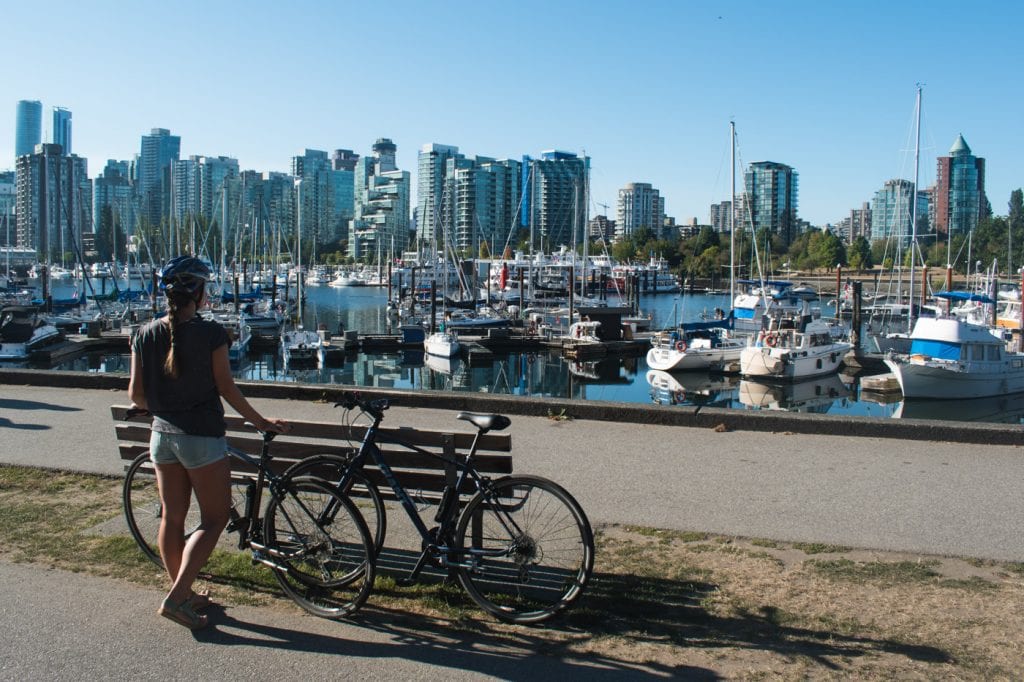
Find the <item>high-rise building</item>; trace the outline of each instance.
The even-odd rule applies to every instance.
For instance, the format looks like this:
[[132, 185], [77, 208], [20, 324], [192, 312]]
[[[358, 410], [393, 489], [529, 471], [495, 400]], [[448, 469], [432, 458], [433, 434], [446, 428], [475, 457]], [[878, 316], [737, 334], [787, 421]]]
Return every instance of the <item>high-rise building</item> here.
[[410, 173], [396, 169], [395, 161], [397, 148], [389, 138], [379, 138], [373, 147], [373, 156], [358, 158], [355, 173], [355, 215], [350, 224], [348, 239], [349, 256], [359, 259], [375, 259], [378, 252], [383, 259], [392, 253], [398, 254], [405, 250], [408, 242], [410, 199]]
[[937, 232], [945, 234], [964, 234], [974, 229], [980, 219], [987, 217], [989, 207], [985, 191], [985, 159], [974, 156], [961, 133], [954, 143], [947, 157], [938, 157], [935, 196], [935, 227]]
[[530, 228], [531, 248], [550, 252], [561, 246], [573, 246], [582, 240], [586, 218], [586, 193], [590, 162], [590, 157], [581, 157], [569, 152], [550, 150], [542, 153], [539, 159], [524, 157], [523, 164], [524, 181], [523, 185], [524, 203], [530, 210], [521, 212], [522, 226]]
[[58, 144], [38, 144], [33, 154], [19, 156], [16, 162], [16, 177], [17, 246], [35, 249], [39, 260], [45, 262], [61, 262], [68, 253], [73, 258], [82, 253], [82, 234], [88, 228], [92, 210], [92, 186], [88, 177], [86, 159], [71, 155], [65, 156]]
[[144, 217], [151, 225], [159, 225], [162, 219], [171, 214], [171, 189], [172, 185], [171, 170], [172, 161], [178, 161], [180, 152], [180, 136], [171, 135], [169, 129], [153, 128], [150, 135], [143, 135], [141, 139], [141, 150], [138, 162], [137, 175], [137, 188], [140, 205], [139, 209], [140, 217]]
[[486, 244], [488, 253], [498, 255], [504, 252], [506, 246], [515, 247], [515, 234], [518, 229], [517, 213], [522, 195], [522, 163], [516, 160], [508, 159], [497, 160], [484, 157], [475, 157], [467, 167], [456, 172], [454, 198], [456, 206], [455, 215], [455, 240], [457, 248], [478, 255], [481, 245]]
[[0, 171], [0, 245], [9, 246], [14, 244], [16, 235], [15, 214], [16, 188], [16, 171]]
[[[133, 235], [135, 226], [135, 212], [134, 189], [129, 178], [129, 165], [128, 161], [108, 160], [103, 172], [93, 180], [93, 225], [95, 230], [107, 229], [105, 215], [109, 212], [109, 218], [115, 229], [116, 239]], [[118, 253], [123, 252], [123, 246], [112, 242], [111, 246], [118, 249]]]
[[16, 157], [34, 153], [36, 145], [42, 142], [42, 103], [34, 100], [21, 100], [17, 103], [16, 120], [16, 132], [15, 153]]
[[626, 185], [618, 191], [616, 222], [616, 240], [621, 240], [629, 237], [642, 228], [646, 228], [656, 237], [660, 237], [663, 227], [663, 203], [658, 190], [653, 188], [651, 184], [647, 183], [634, 182]]
[[444, 225], [443, 207], [446, 195], [450, 198], [452, 187], [446, 174], [450, 167], [453, 171], [459, 164], [448, 164], [449, 160], [461, 160], [465, 158], [455, 146], [433, 143], [422, 146], [418, 156], [417, 197], [417, 220], [418, 238], [427, 241], [433, 241], [436, 235], [440, 238], [442, 225]]
[[359, 155], [348, 149], [336, 149], [331, 155], [331, 164], [333, 170], [337, 170], [354, 171]]
[[[892, 238], [904, 246], [909, 245], [912, 234], [914, 183], [903, 179], [893, 179], [886, 182], [881, 190], [877, 191], [871, 203], [870, 228], [870, 242]], [[917, 195], [917, 215], [919, 219], [928, 214], [928, 199], [926, 194], [921, 193]]]
[[238, 227], [236, 198], [234, 194], [235, 188], [229, 181], [239, 176], [239, 165], [236, 159], [223, 156], [213, 157], [192, 155], [186, 160], [171, 160], [172, 192], [172, 215], [177, 227], [190, 225], [192, 219], [202, 216], [208, 224], [225, 222], [230, 237], [234, 237], [234, 230]]
[[849, 218], [849, 228], [847, 236], [847, 240], [851, 243], [859, 237], [863, 237], [870, 241], [872, 220], [871, 204], [864, 201], [860, 209], [852, 209]]
[[592, 240], [599, 240], [610, 241], [614, 238], [616, 223], [614, 220], [610, 220], [604, 215], [598, 215], [590, 219], [588, 226], [588, 238]]
[[730, 219], [730, 212], [732, 209], [732, 201], [724, 201], [710, 206], [710, 226], [717, 232], [729, 232], [732, 226]]
[[775, 162], [766, 161], [751, 163], [744, 177], [747, 205], [742, 224], [756, 233], [763, 229], [783, 237], [784, 243], [788, 244], [797, 236], [798, 222], [798, 173], [790, 166]]
[[60, 107], [53, 107], [53, 122], [52, 135], [53, 143], [61, 146], [65, 155], [72, 154], [72, 112], [66, 108]]

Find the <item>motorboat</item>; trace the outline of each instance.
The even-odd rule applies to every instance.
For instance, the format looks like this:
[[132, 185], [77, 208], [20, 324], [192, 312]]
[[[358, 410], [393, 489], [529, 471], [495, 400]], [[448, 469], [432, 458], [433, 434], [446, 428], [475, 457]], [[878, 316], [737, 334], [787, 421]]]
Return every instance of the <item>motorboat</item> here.
[[41, 319], [34, 308], [19, 306], [6, 306], [0, 310], [0, 360], [27, 360], [33, 352], [61, 340], [63, 336], [58, 327]]
[[718, 321], [717, 322], [685, 324], [676, 329], [658, 332], [651, 339], [651, 346], [646, 355], [648, 367], [654, 370], [668, 371], [677, 370], [703, 370], [738, 371], [740, 356], [747, 345], [746, 338], [733, 336], [728, 327], [728, 322]]
[[281, 334], [281, 350], [285, 366], [306, 365], [318, 365], [321, 339], [317, 332], [300, 328], [286, 331]]
[[968, 399], [1005, 395], [1024, 392], [1024, 353], [1009, 352], [1001, 329], [956, 318], [921, 318], [917, 320], [911, 333], [910, 351], [905, 354], [890, 353], [885, 359], [886, 364], [896, 377], [905, 398]]
[[569, 327], [568, 332], [564, 338], [572, 340], [578, 343], [601, 343], [602, 340], [599, 335], [599, 329], [601, 325], [600, 321], [583, 320], [572, 323]]
[[758, 333], [753, 343], [744, 348], [740, 356], [740, 372], [743, 377], [794, 381], [836, 373], [841, 366], [844, 357], [853, 347], [851, 343], [838, 337], [843, 328], [840, 324], [813, 317], [809, 309], [809, 300], [805, 298], [802, 314], [796, 317], [770, 318], [767, 327]]

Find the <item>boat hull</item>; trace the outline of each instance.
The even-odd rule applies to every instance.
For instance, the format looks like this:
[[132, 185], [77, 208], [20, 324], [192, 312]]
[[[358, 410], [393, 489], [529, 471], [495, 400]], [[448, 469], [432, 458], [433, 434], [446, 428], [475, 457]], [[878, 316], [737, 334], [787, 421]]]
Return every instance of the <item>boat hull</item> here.
[[853, 346], [844, 342], [804, 349], [778, 348], [750, 346], [744, 349], [740, 358], [740, 370], [742, 376], [790, 381], [826, 375], [837, 372], [842, 364], [844, 357]]
[[654, 347], [648, 350], [646, 359], [649, 369], [664, 371], [679, 370], [704, 370], [721, 369], [739, 360], [744, 346], [703, 349], [696, 349], [688, 348], [682, 351], [666, 347]]
[[983, 369], [975, 367], [969, 372], [959, 371], [956, 363], [943, 363], [932, 361], [901, 360], [887, 357], [885, 361], [899, 382], [904, 398], [969, 399], [991, 397], [1024, 392], [1024, 360], [1019, 359], [993, 364], [991, 368]]

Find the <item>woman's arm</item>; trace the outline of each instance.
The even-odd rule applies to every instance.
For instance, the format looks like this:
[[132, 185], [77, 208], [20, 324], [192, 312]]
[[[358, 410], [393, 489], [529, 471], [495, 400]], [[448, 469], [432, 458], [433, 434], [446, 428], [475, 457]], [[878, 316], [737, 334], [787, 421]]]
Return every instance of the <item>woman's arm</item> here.
[[131, 356], [130, 379], [128, 391], [130, 399], [134, 406], [143, 409], [148, 409], [144, 388], [144, 382], [142, 376], [142, 361], [141, 357], [138, 353], [132, 352]]
[[255, 425], [258, 430], [265, 431], [285, 432], [290, 428], [286, 421], [278, 419], [269, 420], [264, 418], [255, 410], [241, 393], [236, 384], [231, 373], [228, 352], [228, 344], [223, 344], [212, 352], [212, 363], [214, 380], [219, 393], [243, 418]]

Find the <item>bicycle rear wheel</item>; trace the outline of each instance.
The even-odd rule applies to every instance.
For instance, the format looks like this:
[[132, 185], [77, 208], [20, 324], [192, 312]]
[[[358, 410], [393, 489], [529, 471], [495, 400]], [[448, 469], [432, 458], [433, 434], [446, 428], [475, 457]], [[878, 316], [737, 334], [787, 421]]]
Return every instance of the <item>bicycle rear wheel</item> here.
[[516, 623], [535, 623], [547, 620], [573, 603], [582, 593], [592, 573], [594, 556], [593, 533], [583, 510], [571, 495], [555, 483], [541, 477], [516, 475], [505, 477], [494, 482], [489, 490], [478, 492], [468, 503], [459, 519], [456, 535], [456, 547], [460, 558], [459, 579], [469, 595], [486, 611], [501, 620]]
[[[372, 538], [376, 557], [383, 546], [386, 533], [386, 509], [378, 486], [369, 480], [362, 471], [355, 470], [350, 473], [350, 481], [345, 490], [341, 491], [355, 503], [365, 521]], [[343, 456], [326, 454], [306, 458], [289, 467], [283, 475], [285, 481], [298, 477], [309, 476], [320, 478], [336, 486], [342, 477], [349, 469], [349, 460]], [[356, 496], [363, 497], [365, 492], [365, 499], [355, 500]]]
[[[339, 618], [355, 612], [365, 602], [373, 585], [375, 569], [372, 539], [360, 514], [352, 502], [323, 480], [310, 477], [298, 477], [288, 482], [283, 496], [272, 497], [265, 516], [264, 539], [276, 578], [286, 594], [305, 610], [320, 617]], [[333, 511], [329, 514], [322, 513], [329, 508]]]
[[[125, 477], [122, 494], [124, 514], [130, 533], [146, 557], [163, 569], [163, 563], [159, 553], [158, 536], [162, 515], [162, 508], [155, 473], [147, 451], [137, 456], [129, 467]], [[185, 528], [194, 528], [199, 523], [198, 506], [193, 504], [190, 509]]]
[[[122, 490], [123, 509], [127, 525], [132, 536], [146, 557], [159, 567], [164, 568], [158, 545], [158, 535], [163, 513], [154, 466], [151, 461], [149, 452], [145, 452], [136, 457], [128, 468]], [[201, 517], [198, 501], [193, 493], [184, 524], [186, 540], [199, 525]], [[232, 482], [231, 489], [233, 507], [236, 511], [240, 508], [244, 509], [245, 489], [244, 483]]]

